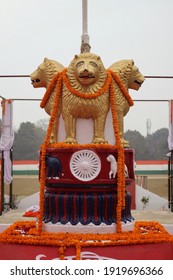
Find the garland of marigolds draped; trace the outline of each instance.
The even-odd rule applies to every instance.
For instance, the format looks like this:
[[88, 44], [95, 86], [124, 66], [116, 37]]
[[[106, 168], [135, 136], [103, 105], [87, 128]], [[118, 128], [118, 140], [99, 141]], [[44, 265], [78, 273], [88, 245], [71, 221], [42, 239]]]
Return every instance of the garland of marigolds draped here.
[[135, 222], [133, 230], [128, 232], [116, 233], [99, 234], [70, 233], [69, 232], [63, 233], [57, 233], [43, 232], [39, 233], [35, 221], [20, 221], [14, 223], [0, 234], [0, 243], [34, 245], [51, 246], [59, 248], [59, 257], [61, 260], [65, 260], [66, 248], [72, 247], [76, 249], [76, 260], [79, 260], [81, 255], [81, 249], [89, 247], [96, 247], [117, 246], [122, 245], [145, 244], [168, 243], [173, 244], [173, 235], [170, 235], [161, 224], [157, 222], [147, 221], [148, 222], [142, 221]]
[[[54, 105], [50, 119], [45, 140], [42, 146], [41, 147], [41, 161], [40, 180], [40, 213], [38, 221], [38, 230], [41, 234], [42, 228], [43, 219], [44, 213], [44, 193], [46, 176], [45, 175], [46, 165], [45, 161], [46, 155], [46, 151], [48, 146], [50, 142], [50, 138], [52, 129], [55, 119], [59, 104], [60, 97], [62, 88], [62, 75], [58, 73], [56, 76], [57, 83], [56, 88], [56, 95]], [[53, 79], [53, 82], [55, 88], [55, 79]], [[49, 89], [49, 91], [51, 87], [50, 85]]]
[[117, 218], [117, 232], [121, 232], [122, 231], [121, 224], [121, 213], [125, 206], [125, 185], [124, 166], [125, 166], [124, 161], [124, 149], [121, 143], [120, 135], [118, 127], [117, 114], [116, 112], [114, 88], [113, 81], [111, 81], [110, 88], [110, 103], [112, 114], [113, 124], [114, 134], [116, 141], [118, 152], [118, 159], [117, 163], [118, 167], [117, 176], [117, 206], [116, 210]]
[[[60, 143], [50, 144], [50, 138], [53, 125], [56, 117], [60, 99], [62, 88], [63, 82], [67, 88], [72, 94], [81, 98], [89, 99], [96, 98], [100, 96], [109, 90], [110, 96], [110, 105], [112, 113], [113, 124], [114, 134], [116, 141], [116, 146], [112, 146], [118, 150], [118, 156], [117, 189], [117, 194], [118, 200], [116, 212], [117, 232], [122, 232], [121, 221], [121, 217], [122, 211], [125, 206], [125, 188], [124, 165], [124, 149], [121, 143], [120, 135], [118, 127], [118, 123], [116, 109], [116, 103], [114, 91], [114, 86], [113, 82], [115, 81], [124, 95], [128, 102], [131, 107], [133, 102], [127, 90], [121, 81], [117, 74], [112, 71], [108, 70], [106, 71], [107, 75], [107, 78], [102, 88], [95, 93], [82, 93], [73, 88], [72, 87], [68, 78], [66, 74], [67, 70], [66, 67], [62, 72], [58, 72], [54, 77], [48, 87], [40, 104], [41, 107], [44, 108], [54, 88], [56, 92], [54, 106], [52, 111], [48, 128], [45, 140], [41, 147], [41, 160], [40, 183], [40, 213], [38, 223], [38, 230], [40, 234], [42, 231], [42, 227], [44, 211], [44, 202], [45, 176], [45, 172], [46, 166], [45, 161], [46, 151], [48, 147], [71, 147], [71, 145]], [[107, 144], [103, 144], [105, 145], [101, 145], [102, 148], [111, 147]], [[98, 147], [98, 144], [90, 144], [95, 147]], [[81, 147], [85, 145], [76, 145], [74, 146]]]

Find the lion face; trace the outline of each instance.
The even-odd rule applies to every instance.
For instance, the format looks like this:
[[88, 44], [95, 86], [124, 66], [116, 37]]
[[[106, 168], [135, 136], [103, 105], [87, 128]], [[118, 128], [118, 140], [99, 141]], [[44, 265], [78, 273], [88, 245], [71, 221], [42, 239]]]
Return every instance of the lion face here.
[[45, 89], [47, 85], [46, 82], [46, 65], [45, 61], [40, 65], [38, 66], [37, 70], [36, 70], [30, 75], [31, 81], [32, 84], [34, 88], [45, 87]]
[[47, 88], [48, 84], [49, 84], [53, 77], [57, 72], [61, 72], [64, 68], [64, 66], [58, 62], [54, 60], [51, 60], [45, 57], [43, 63], [38, 66], [37, 70], [36, 70], [30, 75], [31, 81], [31, 82], [34, 88], [38, 88], [43, 87]]
[[88, 85], [92, 84], [96, 82], [98, 78], [99, 67], [96, 61], [92, 60], [88, 58], [84, 60], [82, 60], [76, 61], [75, 66], [74, 64], [74, 69], [76, 76], [77, 80], [82, 84], [84, 85]]
[[132, 69], [131, 76], [129, 80], [129, 88], [136, 90], [140, 90], [139, 89], [144, 81], [145, 80], [144, 76], [140, 73], [139, 69], [134, 65], [133, 64]]
[[76, 79], [81, 85], [82, 86], [86, 87], [92, 85], [98, 81], [100, 74], [100, 69], [103, 69], [103, 66], [100, 57], [96, 55], [88, 53], [84, 53], [86, 54], [76, 55], [72, 62], [70, 67], [70, 69], [72, 65], [74, 75]]

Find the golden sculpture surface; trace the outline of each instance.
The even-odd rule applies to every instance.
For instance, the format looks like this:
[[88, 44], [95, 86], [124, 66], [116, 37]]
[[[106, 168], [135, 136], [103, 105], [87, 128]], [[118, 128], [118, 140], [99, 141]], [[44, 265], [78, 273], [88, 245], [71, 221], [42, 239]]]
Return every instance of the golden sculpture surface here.
[[[34, 88], [38, 88], [43, 87], [47, 89], [52, 79], [57, 73], [57, 72], [61, 72], [64, 68], [64, 66], [56, 61], [55, 60], [51, 60], [47, 58], [45, 58], [42, 64], [38, 66], [37, 70], [34, 71], [30, 76], [32, 84]], [[45, 110], [47, 114], [51, 116], [52, 110], [54, 105], [55, 97], [56, 92], [53, 90], [47, 102], [44, 107]], [[55, 121], [52, 129], [51, 138], [51, 142], [57, 142], [57, 131], [58, 123], [61, 112], [61, 108], [59, 106], [59, 109], [57, 113], [57, 117]]]
[[[51, 60], [45, 59], [38, 69], [30, 75], [34, 87], [47, 87], [57, 72], [62, 72], [63, 79], [63, 83], [61, 95], [61, 100], [57, 114], [56, 122], [52, 131], [51, 141], [56, 142], [57, 129], [59, 116], [62, 114], [64, 120], [66, 135], [66, 143], [77, 143], [76, 134], [76, 122], [78, 118], [86, 119], [93, 118], [94, 130], [93, 143], [105, 143], [104, 133], [106, 120], [110, 107], [109, 92], [109, 88], [112, 76], [110, 75], [117, 75], [127, 92], [129, 88], [136, 90], [139, 89], [144, 80], [143, 76], [134, 64], [133, 60], [122, 60], [113, 64], [106, 70], [99, 56], [91, 53], [81, 53], [80, 55], [76, 55], [67, 68], [63, 72], [64, 67], [62, 65]], [[124, 133], [123, 122], [123, 118], [129, 110], [130, 106], [129, 101], [122, 91], [121, 87], [117, 83], [115, 79], [113, 79], [113, 84], [115, 96], [116, 109], [121, 141], [124, 146], [128, 146], [128, 142], [124, 140], [123, 131]], [[55, 90], [53, 90], [50, 95], [48, 100], [45, 104], [44, 109], [50, 115], [54, 104], [55, 94]]]
[[[89, 53], [84, 53], [74, 57], [72, 61], [67, 69], [67, 76], [69, 81], [72, 88], [83, 94], [83, 96], [77, 96], [71, 93], [68, 88], [64, 84], [62, 94], [62, 115], [64, 120], [66, 133], [66, 143], [77, 143], [76, 134], [76, 122], [78, 118], [82, 118], [87, 119], [92, 118], [94, 123], [94, 130], [93, 143], [105, 143], [104, 134], [105, 123], [107, 114], [109, 110], [109, 92], [108, 90], [103, 94], [95, 98], [91, 97], [100, 90], [103, 86], [107, 78], [106, 70], [99, 56]], [[84, 97], [89, 93], [88, 98]]]
[[[128, 91], [128, 89], [132, 89], [138, 91], [145, 79], [143, 75], [140, 72], [138, 68], [134, 65], [134, 61], [132, 60], [121, 60], [117, 62], [116, 62], [109, 67], [108, 69], [112, 70], [113, 72], [117, 73], [120, 79], [126, 88]], [[124, 117], [128, 112], [130, 108], [129, 104], [127, 100], [118, 86], [114, 80], [114, 89], [116, 97], [116, 105], [118, 122], [119, 126], [119, 130], [122, 144], [127, 147], [129, 142], [124, 139]]]

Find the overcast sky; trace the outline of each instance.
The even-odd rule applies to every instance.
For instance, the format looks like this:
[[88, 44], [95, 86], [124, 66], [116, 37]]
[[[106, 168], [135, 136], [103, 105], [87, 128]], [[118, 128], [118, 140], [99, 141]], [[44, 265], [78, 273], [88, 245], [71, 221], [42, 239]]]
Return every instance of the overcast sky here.
[[[90, 39], [91, 51], [96, 54], [100, 55], [106, 68], [115, 62], [121, 59], [133, 59], [143, 75], [169, 75], [173, 77], [173, 0], [88, 0], [88, 31]], [[82, 0], [0, 0], [0, 75], [28, 75], [35, 70], [45, 57], [57, 60], [65, 66], [68, 66], [74, 55], [80, 53], [81, 38], [82, 32]], [[146, 125], [147, 119], [151, 120], [151, 133], [162, 127], [168, 127], [168, 101], [161, 102], [135, 102], [135, 106], [131, 108], [130, 112], [125, 119], [125, 129], [133, 129], [139, 130], [142, 134], [146, 135]], [[46, 89], [33, 89], [29, 78], [0, 78], [0, 95], [6, 98], [21, 99], [31, 99], [35, 98], [41, 99]], [[131, 97], [136, 100], [168, 100], [172, 98], [173, 92], [173, 79], [146, 79], [142, 87], [139, 92], [130, 90]], [[29, 102], [14, 101], [14, 127], [18, 127], [21, 121], [26, 121], [35, 122], [46, 117], [46, 113], [39, 106], [39, 102], [27, 101]]]

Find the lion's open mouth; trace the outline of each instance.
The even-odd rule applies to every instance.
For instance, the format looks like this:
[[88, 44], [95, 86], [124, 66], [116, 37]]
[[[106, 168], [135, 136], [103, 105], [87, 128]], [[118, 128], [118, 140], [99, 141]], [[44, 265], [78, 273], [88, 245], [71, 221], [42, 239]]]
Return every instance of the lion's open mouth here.
[[33, 83], [39, 83], [41, 81], [39, 79], [35, 79], [30, 81]]
[[95, 78], [95, 76], [91, 75], [79, 75], [79, 78], [86, 79]]
[[141, 86], [143, 82], [139, 82], [138, 80], [133, 81], [140, 86]]

